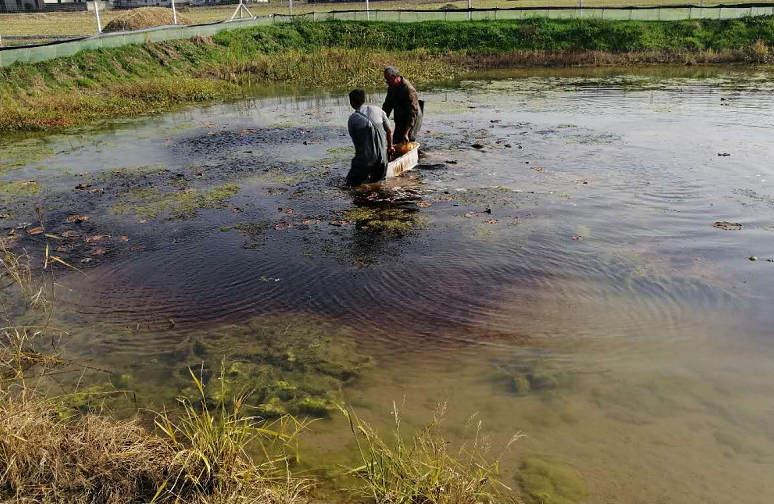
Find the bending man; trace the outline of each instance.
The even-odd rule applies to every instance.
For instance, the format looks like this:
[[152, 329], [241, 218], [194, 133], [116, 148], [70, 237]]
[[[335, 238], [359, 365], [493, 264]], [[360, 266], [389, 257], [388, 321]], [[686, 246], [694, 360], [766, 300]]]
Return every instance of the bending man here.
[[388, 161], [388, 152], [392, 150], [393, 131], [388, 118], [384, 111], [377, 107], [364, 105], [365, 99], [365, 92], [361, 89], [355, 89], [349, 93], [350, 104], [355, 111], [348, 119], [348, 130], [355, 148], [355, 155], [351, 163], [351, 169], [346, 177], [347, 183], [354, 186], [366, 183], [378, 182], [384, 178], [386, 174]]
[[388, 117], [394, 110], [395, 130], [395, 143], [403, 143], [416, 141], [417, 135], [421, 128], [423, 112], [416, 90], [410, 82], [403, 78], [395, 67], [389, 66], [384, 69], [385, 80], [388, 85], [387, 96], [382, 108]]

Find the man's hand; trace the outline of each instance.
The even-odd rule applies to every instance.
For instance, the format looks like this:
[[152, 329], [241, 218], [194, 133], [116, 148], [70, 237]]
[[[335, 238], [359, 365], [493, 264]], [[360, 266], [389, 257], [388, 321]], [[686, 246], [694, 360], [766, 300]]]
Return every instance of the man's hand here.
[[409, 134], [407, 133], [403, 135], [402, 142], [402, 143], [406, 144], [409, 143]]

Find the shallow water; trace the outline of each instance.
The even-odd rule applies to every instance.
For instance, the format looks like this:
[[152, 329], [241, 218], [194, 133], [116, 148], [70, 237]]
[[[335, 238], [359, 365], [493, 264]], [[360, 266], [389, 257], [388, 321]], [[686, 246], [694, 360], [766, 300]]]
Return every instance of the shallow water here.
[[[341, 189], [348, 163], [347, 102], [342, 96], [259, 99], [127, 123], [110, 131], [27, 140], [47, 145], [53, 153], [3, 175], [9, 180], [37, 180], [47, 225], [55, 234], [74, 229], [81, 237], [63, 243], [60, 254], [87, 274], [61, 272], [70, 324], [100, 321], [75, 335], [68, 349], [94, 365], [133, 375], [143, 404], [152, 404], [177, 393], [169, 375], [197, 362], [190, 333], [257, 318], [310, 317], [332, 334], [355, 341], [359, 352], [374, 359], [354, 381], [345, 381], [342, 396], [371, 422], [387, 423], [393, 400], [405, 404], [406, 421], [415, 427], [428, 420], [437, 401], [449, 401], [447, 424], [454, 434], [476, 410], [498, 442], [521, 430], [527, 434], [504, 459], [503, 482], [517, 489], [519, 465], [537, 456], [569, 469], [583, 481], [589, 495], [569, 499], [592, 503], [770, 502], [774, 491], [774, 407], [772, 313], [774, 261], [774, 107], [771, 74], [700, 68], [672, 76], [654, 72], [496, 72], [423, 93], [426, 103], [423, 163], [442, 164], [361, 192]], [[171, 194], [205, 190], [226, 183], [238, 183], [240, 191], [219, 208], [204, 208], [176, 216], [167, 208], [152, 216], [115, 210], [149, 188], [162, 187]], [[334, 476], [339, 463], [351, 460], [351, 446], [341, 417], [316, 423], [306, 450]], [[8, 226], [35, 221], [30, 209], [8, 201]], [[17, 246], [35, 250], [42, 238], [22, 233]], [[728, 231], [711, 226], [716, 221], [740, 222], [742, 230]], [[89, 214], [90, 220], [77, 226], [64, 221], [70, 214]], [[83, 243], [83, 235], [111, 235], [93, 246]], [[86, 190], [71, 189], [84, 180], [92, 185]]]

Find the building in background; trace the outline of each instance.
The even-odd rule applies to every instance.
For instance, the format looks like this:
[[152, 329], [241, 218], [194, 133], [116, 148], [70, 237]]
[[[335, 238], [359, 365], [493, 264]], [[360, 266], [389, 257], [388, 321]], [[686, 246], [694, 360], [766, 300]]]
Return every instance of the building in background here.
[[28, 12], [41, 11], [45, 9], [45, 5], [44, 0], [0, 0], [0, 12]]

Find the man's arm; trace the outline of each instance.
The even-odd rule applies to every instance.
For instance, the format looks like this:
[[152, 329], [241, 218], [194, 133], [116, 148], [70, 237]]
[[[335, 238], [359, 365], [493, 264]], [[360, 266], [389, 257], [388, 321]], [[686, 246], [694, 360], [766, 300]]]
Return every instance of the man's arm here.
[[387, 140], [387, 144], [388, 152], [391, 152], [393, 149], [393, 129], [388, 117], [386, 113], [382, 112], [381, 117], [383, 127], [386, 133]]
[[387, 93], [385, 100], [382, 106], [382, 109], [388, 118], [392, 111], [393, 111], [394, 107], [392, 92], [392, 88], [389, 87]]

